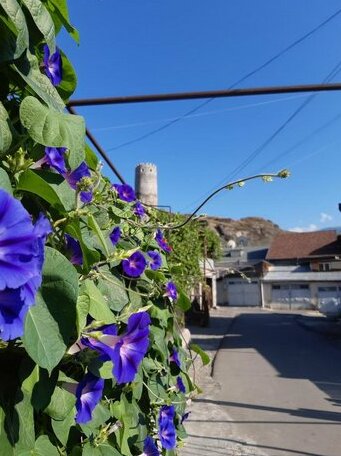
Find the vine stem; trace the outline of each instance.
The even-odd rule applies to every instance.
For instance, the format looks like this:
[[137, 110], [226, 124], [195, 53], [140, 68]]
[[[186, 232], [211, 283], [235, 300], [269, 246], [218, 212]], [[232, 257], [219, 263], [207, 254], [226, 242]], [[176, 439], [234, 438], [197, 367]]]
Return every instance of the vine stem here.
[[282, 170], [276, 173], [262, 173], [253, 175], [245, 178], [230, 182], [219, 188], [209, 195], [190, 215], [185, 221], [177, 225], [173, 226], [164, 227], [165, 230], [171, 230], [178, 229], [184, 226], [192, 220], [192, 219], [203, 206], [218, 193], [223, 190], [227, 190], [231, 189], [236, 185], [245, 183], [247, 181], [254, 180], [260, 178], [266, 179], [277, 178], [287, 178], [290, 174], [288, 170]]

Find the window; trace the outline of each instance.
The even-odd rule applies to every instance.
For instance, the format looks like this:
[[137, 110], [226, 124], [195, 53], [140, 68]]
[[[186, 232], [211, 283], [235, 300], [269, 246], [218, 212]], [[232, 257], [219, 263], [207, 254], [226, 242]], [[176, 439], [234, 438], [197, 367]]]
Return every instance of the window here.
[[319, 263], [319, 271], [324, 271], [322, 272], [330, 271], [330, 264], [328, 263]]

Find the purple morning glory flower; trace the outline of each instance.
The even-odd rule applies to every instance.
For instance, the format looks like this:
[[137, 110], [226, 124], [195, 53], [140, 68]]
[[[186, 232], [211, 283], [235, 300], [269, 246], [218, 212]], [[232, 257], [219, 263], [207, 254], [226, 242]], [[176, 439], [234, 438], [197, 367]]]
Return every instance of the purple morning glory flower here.
[[156, 270], [160, 268], [162, 264], [162, 260], [160, 254], [156, 251], [149, 251], [147, 252], [148, 256], [152, 259], [149, 261], [149, 265], [152, 270]]
[[167, 420], [173, 421], [175, 414], [175, 409], [173, 405], [169, 406], [168, 406], [165, 405], [160, 408], [158, 421], [160, 425], [161, 420], [162, 421]]
[[162, 231], [159, 229], [158, 229], [155, 235], [155, 239], [161, 249], [167, 253], [170, 253], [172, 249], [169, 245], [166, 240], [163, 236]]
[[117, 192], [120, 199], [127, 202], [131, 202], [136, 200], [136, 197], [135, 192], [132, 187], [127, 184], [113, 184], [113, 186], [112, 186]]
[[0, 291], [0, 338], [6, 341], [14, 339], [23, 335], [24, 327], [24, 322], [29, 306], [25, 301], [22, 291], [24, 287], [20, 287], [16, 289], [5, 288], [7, 289]]
[[[72, 171], [68, 171], [64, 176], [72, 189], [77, 190], [82, 183], [83, 179], [92, 177], [89, 169], [85, 162], [82, 162], [79, 167]], [[80, 198], [83, 203], [87, 203], [91, 202], [93, 195], [92, 190], [90, 187], [88, 190], [84, 190], [80, 191]]]
[[32, 224], [31, 218], [19, 201], [0, 188], [0, 337], [4, 340], [10, 340], [23, 335], [24, 327], [24, 320], [29, 307], [34, 304], [36, 293], [41, 284], [42, 278], [42, 270], [44, 259], [44, 246], [47, 235], [52, 231], [49, 221], [41, 214], [38, 218], [35, 225]]
[[104, 379], [94, 376], [92, 373], [88, 372], [79, 383], [76, 392], [76, 407], [77, 413], [75, 419], [76, 423], [81, 424], [86, 423], [92, 419], [92, 413], [96, 406], [100, 401], [102, 397], [104, 385]]
[[174, 423], [174, 419], [175, 411], [174, 406], [164, 406], [160, 409], [158, 421], [159, 427], [159, 436], [161, 443], [162, 447], [168, 450], [175, 448], [176, 444], [176, 433]]
[[31, 217], [19, 201], [0, 188], [0, 290], [7, 288], [17, 288], [25, 284], [28, 280], [41, 274], [42, 260], [43, 255], [41, 239], [46, 237], [51, 228], [47, 221], [48, 232], [44, 232], [45, 227], [40, 233], [40, 222], [46, 223], [42, 218], [37, 227], [32, 224]]
[[139, 456], [160, 456], [160, 453], [152, 437], [148, 436], [147, 436], [144, 441], [143, 453]]
[[176, 385], [178, 389], [181, 393], [185, 393], [186, 391], [186, 389], [182, 379], [179, 375], [177, 378]]
[[134, 214], [138, 216], [140, 218], [142, 218], [145, 214], [146, 213], [144, 208], [141, 202], [139, 201], [137, 201], [134, 206]]
[[46, 164], [53, 168], [57, 170], [58, 173], [63, 174], [67, 172], [66, 166], [65, 163], [64, 155], [66, 151], [66, 148], [62, 147], [59, 148], [55, 147], [45, 147], [45, 155], [41, 161], [41, 164]]
[[144, 271], [147, 265], [147, 263], [145, 258], [143, 254], [139, 251], [137, 251], [132, 254], [129, 258], [125, 259], [122, 260], [122, 266], [124, 271], [127, 276], [134, 277], [139, 277]]
[[173, 351], [169, 358], [170, 363], [171, 362], [174, 362], [180, 369], [181, 365], [178, 353], [176, 349], [174, 348], [173, 347]]
[[71, 236], [68, 234], [65, 235], [66, 244], [66, 248], [67, 250], [71, 256], [70, 258], [70, 262], [74, 265], [78, 265], [82, 266], [83, 264], [83, 255], [79, 241], [75, 239]]
[[114, 228], [109, 236], [112, 243], [115, 246], [118, 242], [121, 236], [121, 230], [119, 226], [115, 227]]
[[100, 352], [102, 360], [111, 360], [113, 363], [113, 374], [119, 384], [133, 381], [140, 364], [146, 353], [149, 343], [149, 326], [151, 322], [150, 318], [147, 312], [140, 312], [131, 315], [128, 320], [126, 332], [117, 336], [117, 328], [115, 324], [105, 326], [97, 330], [103, 333], [95, 339], [91, 338], [91, 334], [87, 337], [82, 337], [81, 343]]
[[171, 300], [175, 301], [177, 298], [177, 289], [174, 283], [170, 281], [166, 284], [165, 288], [166, 290], [165, 296], [166, 296]]
[[61, 54], [57, 48], [54, 54], [50, 55], [50, 51], [48, 46], [44, 44], [44, 50], [43, 65], [44, 71], [46, 75], [50, 80], [53, 86], [57, 86], [61, 82], [62, 78], [62, 61]]

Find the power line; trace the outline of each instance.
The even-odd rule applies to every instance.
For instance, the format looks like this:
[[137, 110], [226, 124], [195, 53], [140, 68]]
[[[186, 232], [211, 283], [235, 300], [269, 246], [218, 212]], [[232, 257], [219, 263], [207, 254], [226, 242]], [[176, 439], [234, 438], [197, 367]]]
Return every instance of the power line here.
[[[319, 94], [313, 93], [305, 100], [295, 110], [267, 139], [250, 154], [246, 158], [245, 160], [226, 176], [221, 179], [215, 186], [215, 188], [221, 185], [225, 182], [233, 178], [250, 164], [256, 157], [260, 155], [263, 151], [291, 122], [306, 106], [312, 102], [314, 98]], [[324, 83], [331, 80], [340, 71], [341, 65], [341, 61], [339, 61], [328, 74], [324, 79], [323, 82]], [[201, 199], [212, 191], [209, 190], [199, 198]], [[191, 205], [196, 203], [199, 199], [194, 201]]]
[[[309, 96], [305, 93], [299, 95], [288, 97], [283, 98], [283, 97], [272, 100], [258, 102], [254, 103], [250, 103], [245, 105], [239, 106], [235, 106], [227, 108], [208, 111], [187, 116], [182, 120], [191, 119], [197, 117], [202, 117], [214, 115], [219, 114], [225, 112], [229, 112], [242, 110], [262, 106], [272, 104], [285, 102], [290, 100], [294, 100], [300, 98], [305, 98]], [[106, 127], [92, 128], [92, 131], [96, 132], [109, 131], [142, 126], [174, 120], [176, 117], [168, 118], [156, 119], [142, 122], [138, 122], [118, 125], [114, 125]]]
[[341, 119], [341, 112], [321, 126], [310, 133], [303, 138], [292, 146], [281, 153], [263, 165], [259, 170], [264, 169], [268, 169], [268, 167], [279, 161], [279, 160], [293, 152], [295, 150], [313, 137], [333, 124], [337, 121]]
[[[238, 166], [227, 177], [227, 179], [231, 179], [239, 173], [249, 165], [256, 157], [260, 155], [267, 146], [287, 127], [298, 114], [302, 111], [315, 99], [318, 94], [317, 93], [313, 93], [305, 100], [295, 110], [265, 141], [259, 146]], [[328, 74], [323, 81], [323, 83], [330, 81], [340, 70], [341, 65], [341, 61], [339, 61]]]
[[[325, 26], [341, 13], [341, 9], [338, 10], [315, 27], [294, 41], [286, 47], [257, 67], [243, 76], [232, 84], [229, 88], [232, 89], [269, 65], [278, 59], [289, 51]], [[172, 120], [166, 124], [140, 136], [107, 149], [109, 151], [114, 151], [127, 146], [144, 140], [166, 129], [175, 124], [184, 118], [194, 113], [214, 100], [215, 97], [208, 99], [191, 109], [181, 116]]]

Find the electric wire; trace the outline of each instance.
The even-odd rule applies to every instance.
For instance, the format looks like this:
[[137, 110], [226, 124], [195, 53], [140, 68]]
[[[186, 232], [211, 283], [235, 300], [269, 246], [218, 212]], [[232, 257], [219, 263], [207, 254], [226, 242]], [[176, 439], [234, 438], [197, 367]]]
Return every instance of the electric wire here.
[[290, 154], [312, 138], [335, 123], [336, 122], [341, 119], [341, 112], [335, 116], [331, 119], [313, 131], [307, 135], [290, 147], [285, 150], [269, 161], [265, 163], [262, 167], [258, 168], [257, 172], [259, 172], [263, 169], [267, 169], [275, 163], [282, 159], [284, 157]]
[[[231, 179], [233, 179], [251, 163], [257, 157], [261, 154], [264, 150], [297, 116], [300, 112], [304, 110], [318, 95], [318, 93], [313, 93], [297, 107], [294, 111], [267, 139], [252, 152], [247, 156], [245, 160], [232, 171], [227, 175], [222, 178], [213, 188], [215, 188], [221, 185]], [[324, 79], [323, 82], [328, 82], [334, 78], [338, 74], [341, 69], [341, 61], [339, 61], [328, 74]], [[189, 207], [195, 204], [213, 190], [211, 189], [204, 194], [185, 208]]]
[[[191, 119], [193, 118], [207, 116], [219, 114], [224, 112], [237, 111], [257, 107], [271, 104], [280, 103], [300, 98], [308, 98], [310, 94], [304, 93], [297, 95], [277, 98], [273, 100], [269, 100], [260, 102], [246, 104], [241, 106], [235, 106], [227, 108], [215, 110], [208, 111], [201, 113], [197, 113], [192, 115], [186, 116], [183, 120]], [[99, 132], [136, 127], [142, 126], [174, 120], [176, 117], [172, 118], [168, 118], [156, 119], [148, 121], [143, 122], [139, 122], [128, 124], [115, 125], [106, 127], [92, 128], [92, 132]]]
[[[304, 41], [329, 23], [341, 13], [341, 9], [339, 9], [315, 27], [291, 43], [286, 47], [251, 71], [247, 73], [232, 84], [229, 88], [231, 89], [235, 87], [260, 71], [281, 57], [296, 46]], [[121, 148], [144, 140], [166, 129], [175, 124], [184, 118], [194, 113], [214, 100], [216, 98], [209, 98], [180, 116], [172, 120], [164, 125], [142, 135], [107, 149], [109, 151], [115, 151]]]

